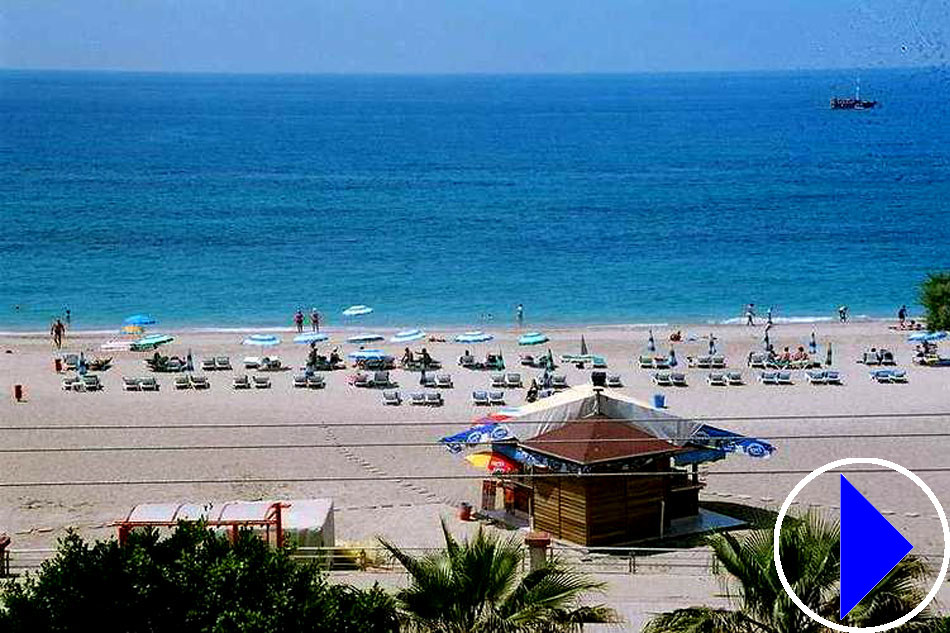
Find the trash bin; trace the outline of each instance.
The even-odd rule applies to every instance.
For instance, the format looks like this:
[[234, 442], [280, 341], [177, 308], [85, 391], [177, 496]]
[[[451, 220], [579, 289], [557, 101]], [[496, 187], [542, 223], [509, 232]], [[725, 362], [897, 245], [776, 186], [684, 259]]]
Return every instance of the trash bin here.
[[13, 387], [13, 394], [15, 402], [19, 402], [23, 401], [23, 386], [20, 384], [15, 384]]
[[665, 408], [665, 394], [653, 394], [653, 403], [655, 408]]
[[55, 358], [54, 361], [54, 366], [55, 370], [58, 374], [62, 372], [62, 360], [59, 358]]
[[459, 504], [458, 511], [458, 516], [461, 521], [471, 521], [472, 505], [466, 502], [463, 502]]

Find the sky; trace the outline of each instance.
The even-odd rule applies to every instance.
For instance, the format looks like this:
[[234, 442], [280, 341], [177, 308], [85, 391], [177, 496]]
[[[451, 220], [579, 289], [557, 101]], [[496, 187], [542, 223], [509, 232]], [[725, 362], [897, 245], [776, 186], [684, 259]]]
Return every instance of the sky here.
[[950, 36], [950, 0], [230, 0], [0, 0], [0, 67], [32, 69], [94, 69], [187, 72], [396, 73], [578, 73], [942, 66], [948, 62], [945, 37]]

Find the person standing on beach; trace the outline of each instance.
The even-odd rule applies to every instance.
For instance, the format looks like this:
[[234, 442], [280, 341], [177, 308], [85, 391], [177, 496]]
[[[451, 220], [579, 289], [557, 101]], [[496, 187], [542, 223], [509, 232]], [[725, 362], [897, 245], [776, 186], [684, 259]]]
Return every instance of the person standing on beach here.
[[907, 309], [906, 305], [902, 305], [899, 309], [897, 314], [899, 323], [900, 330], [905, 328], [905, 324], [907, 313]]
[[523, 304], [519, 303], [516, 308], [516, 320], [519, 328], [523, 326], [524, 318], [524, 309]]
[[64, 311], [66, 324], [70, 324], [71, 322], [71, 311], [68, 307], [64, 307]]
[[51, 334], [53, 342], [58, 349], [61, 349], [63, 338], [65, 331], [65, 326], [58, 317], [51, 327]]
[[313, 307], [310, 314], [310, 319], [312, 331], [319, 332], [319, 314], [316, 308]]
[[848, 307], [844, 305], [838, 307], [839, 322], [846, 323], [848, 319]]
[[749, 303], [746, 307], [745, 313], [747, 326], [754, 326], [755, 308], [755, 303]]
[[294, 315], [294, 321], [298, 333], [302, 333], [303, 330], [304, 316], [301, 310], [299, 308]]
[[773, 324], [773, 307], [769, 306], [766, 317], [767, 319], [767, 324], [766, 322], [767, 327], [771, 327]]

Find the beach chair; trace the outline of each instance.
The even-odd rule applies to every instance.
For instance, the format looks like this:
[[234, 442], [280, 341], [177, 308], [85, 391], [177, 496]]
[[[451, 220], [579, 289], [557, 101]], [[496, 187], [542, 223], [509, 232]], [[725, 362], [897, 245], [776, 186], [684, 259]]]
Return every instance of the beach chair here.
[[890, 372], [890, 383], [907, 383], [908, 381], [907, 374], [905, 370], [901, 369], [891, 369]]
[[716, 369], [725, 369], [727, 366], [727, 359], [723, 356], [713, 356], [711, 359], [711, 368]]
[[441, 393], [437, 392], [425, 392], [425, 399], [426, 405], [431, 406], [442, 406], [444, 403], [443, 398]]
[[365, 373], [361, 372], [355, 375], [352, 383], [356, 388], [357, 387], [367, 388], [371, 386], [371, 380], [369, 375]]
[[184, 371], [186, 368], [186, 364], [177, 358], [171, 358], [165, 365], [165, 371], [175, 373]]
[[489, 400], [491, 405], [505, 405], [505, 396], [504, 392], [500, 391], [489, 391]]
[[436, 376], [432, 374], [426, 374], [420, 378], [420, 386], [427, 388], [435, 388], [438, 386]]
[[805, 372], [806, 374], [806, 381], [813, 385], [822, 385], [826, 384], [826, 379], [825, 372], [821, 371], [816, 371], [810, 370]]
[[140, 391], [141, 387], [140, 380], [137, 378], [123, 376], [123, 390], [128, 391]]
[[464, 368], [473, 368], [476, 366], [477, 362], [474, 356], [470, 355], [463, 355], [458, 358], [458, 365]]
[[253, 385], [255, 389], [266, 389], [271, 387], [271, 381], [270, 377], [264, 376], [259, 376], [255, 375], [252, 378]]
[[726, 379], [730, 387], [731, 386], [742, 386], [744, 383], [742, 373], [738, 371], [731, 371], [726, 373]]
[[885, 369], [876, 369], [870, 371], [869, 375], [872, 380], [882, 384], [890, 382], [891, 370]]
[[707, 377], [707, 383], [711, 386], [727, 386], [728, 383], [724, 374], [719, 372], [710, 372]]
[[608, 366], [608, 364], [605, 357], [597, 355], [593, 355], [591, 361], [591, 367], [594, 369], [606, 369]]
[[326, 384], [323, 376], [314, 375], [307, 377], [306, 382], [307, 388], [312, 389], [320, 389], [325, 388]]
[[479, 406], [487, 406], [491, 405], [489, 396], [487, 391], [475, 390], [472, 394], [472, 401], [474, 405]]
[[773, 371], [761, 371], [759, 375], [759, 380], [762, 384], [767, 385], [778, 385], [777, 372]]
[[668, 357], [657, 357], [653, 359], [653, 365], [656, 369], [665, 370], [670, 369], [671, 367]]
[[551, 377], [551, 385], [553, 389], [557, 390], [564, 389], [568, 388], [567, 378], [563, 375], [556, 375]]
[[218, 371], [226, 371], [232, 369], [229, 357], [225, 356], [219, 356], [214, 359], [215, 363], [215, 366]]
[[504, 374], [491, 374], [491, 387], [496, 388], [502, 388], [506, 387], [506, 379]]
[[250, 381], [247, 375], [242, 374], [234, 377], [232, 383], [234, 389], [250, 389], [251, 387]]
[[426, 405], [426, 398], [424, 393], [418, 392], [414, 392], [409, 394], [409, 401], [411, 405]]
[[216, 368], [216, 363], [214, 358], [208, 358], [202, 360], [201, 366], [203, 371], [215, 371], [217, 367]]
[[401, 405], [402, 400], [400, 395], [398, 391], [383, 391], [383, 401], [384, 405], [390, 405], [397, 406]]
[[63, 365], [66, 370], [70, 370], [74, 371], [78, 368], [79, 356], [76, 354], [66, 354], [62, 356]]
[[674, 372], [670, 374], [670, 379], [673, 385], [677, 387], [688, 387], [687, 382], [685, 374], [680, 372]]
[[81, 377], [82, 385], [82, 390], [88, 392], [103, 390], [103, 385], [100, 380], [98, 375], [90, 374]]
[[533, 355], [526, 355], [520, 355], [520, 364], [523, 366], [532, 367], [536, 367], [536, 363], [535, 359]]
[[261, 364], [261, 358], [254, 356], [249, 356], [244, 358], [242, 362], [245, 369], [257, 369]]
[[792, 377], [792, 373], [789, 371], [778, 371], [777, 374], [777, 384], [784, 385], [793, 385]]
[[689, 356], [691, 357], [687, 357], [688, 366], [695, 368], [706, 369], [710, 368], [712, 364], [712, 356], [705, 356], [693, 357]]
[[654, 359], [650, 356], [644, 355], [640, 355], [638, 360], [640, 369], [654, 369]]
[[188, 389], [192, 388], [192, 384], [188, 376], [176, 376], [174, 380], [174, 385], [177, 391], [178, 390]]
[[826, 370], [824, 373], [825, 379], [825, 383], [829, 385], [843, 385], [840, 374], [837, 370]]
[[748, 362], [748, 366], [752, 368], [765, 369], [767, 363], [769, 359], [768, 355], [764, 353], [760, 352], [753, 352], [749, 354]]
[[306, 375], [298, 374], [293, 377], [293, 388], [306, 388], [308, 383]]
[[144, 377], [139, 379], [139, 386], [142, 391], [159, 391], [159, 384], [155, 377]]
[[439, 374], [436, 378], [436, 386], [439, 388], [453, 388], [453, 382], [451, 376], [447, 374]]
[[63, 378], [62, 383], [62, 389], [65, 391], [74, 391], [74, 384], [80, 382], [78, 377], [71, 376]]
[[606, 386], [610, 388], [619, 388], [623, 387], [620, 375], [616, 374], [611, 374], [607, 376], [606, 382]]
[[654, 383], [658, 386], [672, 386], [672, 381], [670, 372], [655, 372], [652, 377]]
[[506, 386], [509, 388], [519, 388], [523, 387], [522, 378], [520, 373], [514, 372], [510, 372], [506, 374], [505, 379]]
[[192, 375], [190, 379], [193, 388], [197, 389], [195, 390], [209, 389], [211, 385], [207, 377], [202, 375]]

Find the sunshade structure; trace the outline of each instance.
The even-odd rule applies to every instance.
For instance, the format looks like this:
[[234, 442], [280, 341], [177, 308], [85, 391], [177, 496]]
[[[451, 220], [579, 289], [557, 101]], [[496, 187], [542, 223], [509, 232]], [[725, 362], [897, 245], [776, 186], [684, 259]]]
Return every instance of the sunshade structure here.
[[542, 344], [548, 342], [549, 338], [544, 334], [540, 332], [530, 332], [520, 336], [518, 340], [518, 344], [524, 346], [528, 346]]
[[343, 310], [342, 314], [345, 316], [361, 316], [369, 314], [373, 312], [373, 308], [366, 305], [359, 304], [351, 306]]
[[390, 338], [390, 342], [395, 343], [403, 343], [410, 342], [422, 339], [426, 336], [425, 332], [420, 329], [412, 329], [398, 332]]
[[169, 343], [173, 341], [174, 337], [162, 334], [153, 334], [142, 337], [133, 342], [130, 347], [130, 351], [148, 351], [153, 350], [161, 345]]
[[489, 451], [474, 453], [465, 457], [466, 461], [478, 468], [486, 471], [490, 473], [515, 473], [519, 468], [519, 464], [512, 459], [502, 454]]
[[242, 342], [243, 345], [265, 347], [269, 347], [279, 345], [281, 342], [281, 338], [275, 335], [269, 334], [256, 334], [246, 337]]
[[485, 480], [483, 491], [491, 484], [504, 486], [507, 512], [510, 491], [514, 512], [519, 510], [518, 499], [525, 500], [519, 508], [532, 519], [534, 528], [585, 546], [608, 546], [664, 536], [678, 518], [702, 523], [697, 496], [704, 485], [699, 479], [698, 464], [724, 459], [729, 453], [740, 452], [755, 458], [767, 457], [776, 450], [769, 443], [673, 415], [617, 392], [584, 385], [517, 408], [505, 408], [477, 421], [475, 426], [440, 440], [453, 452], [464, 454], [473, 448], [480, 457], [466, 456], [468, 462], [491, 463], [486, 455], [499, 455], [518, 465], [518, 479]]
[[142, 326], [153, 325], [157, 323], [157, 321], [149, 315], [145, 314], [135, 314], [124, 319], [123, 324], [126, 325]]
[[816, 354], [818, 348], [817, 344], [816, 335], [814, 331], [811, 334], [809, 342], [809, 354]]
[[346, 339], [347, 343], [358, 344], [373, 342], [383, 341], [386, 339], [383, 335], [372, 333], [363, 333], [351, 336]]
[[141, 336], [144, 334], [144, 330], [143, 326], [137, 325], [125, 325], [120, 329], [120, 333], [124, 335], [135, 336]]
[[584, 336], [582, 334], [580, 344], [580, 355], [585, 356], [589, 355], [589, 350]]
[[949, 334], [945, 331], [937, 331], [935, 332], [921, 332], [910, 335], [907, 340], [910, 342], [934, 342], [946, 339]]
[[392, 357], [382, 349], [365, 349], [363, 350], [358, 350], [347, 354], [348, 358], [355, 360], [380, 359]]
[[313, 332], [301, 334], [294, 337], [293, 341], [298, 344], [308, 344], [320, 342], [324, 342], [329, 340], [329, 336], [325, 333]]
[[469, 331], [455, 336], [453, 341], [460, 343], [478, 343], [487, 342], [493, 340], [493, 335], [480, 331]]

